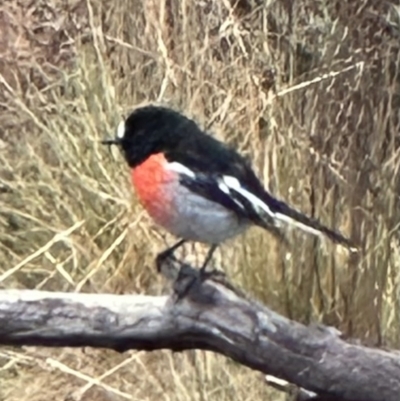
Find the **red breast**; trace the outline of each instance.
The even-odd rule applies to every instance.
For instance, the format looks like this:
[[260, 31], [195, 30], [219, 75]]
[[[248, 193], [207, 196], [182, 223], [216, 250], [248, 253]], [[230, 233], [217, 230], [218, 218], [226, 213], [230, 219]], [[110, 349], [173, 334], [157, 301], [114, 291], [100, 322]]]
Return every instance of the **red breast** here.
[[170, 190], [177, 178], [176, 173], [167, 169], [167, 161], [162, 153], [158, 153], [150, 156], [143, 162], [131, 171], [132, 182], [140, 202], [154, 220], [157, 223], [164, 226], [168, 224], [169, 214], [171, 210], [173, 198], [173, 194]]

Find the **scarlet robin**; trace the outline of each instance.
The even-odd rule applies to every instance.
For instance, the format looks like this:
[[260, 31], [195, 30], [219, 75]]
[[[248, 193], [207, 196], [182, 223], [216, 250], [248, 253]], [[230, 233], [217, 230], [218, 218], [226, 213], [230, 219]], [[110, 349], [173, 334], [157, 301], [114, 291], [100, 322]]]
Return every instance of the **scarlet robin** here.
[[254, 225], [264, 228], [280, 239], [285, 239], [281, 229], [282, 223], [293, 225], [311, 234], [327, 237], [334, 242], [356, 250], [351, 241], [338, 232], [305, 215], [272, 196], [263, 186], [246, 160], [235, 150], [206, 133], [192, 120], [178, 112], [168, 108], [150, 105], [136, 109], [127, 118], [119, 124], [115, 138], [102, 141], [105, 145], [118, 144], [131, 170], [132, 182], [141, 203], [155, 222], [180, 239], [175, 245], [160, 253], [157, 258], [158, 265], [186, 241], [194, 241], [209, 244], [210, 248], [201, 269], [204, 270], [217, 246], [224, 241], [245, 231], [249, 226]]

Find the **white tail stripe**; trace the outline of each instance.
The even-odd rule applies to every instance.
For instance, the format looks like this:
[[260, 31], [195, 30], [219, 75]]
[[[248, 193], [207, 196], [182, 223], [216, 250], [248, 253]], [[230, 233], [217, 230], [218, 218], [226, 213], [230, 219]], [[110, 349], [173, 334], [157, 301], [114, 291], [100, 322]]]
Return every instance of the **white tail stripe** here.
[[276, 213], [272, 212], [270, 208], [263, 202], [257, 197], [248, 191], [241, 187], [240, 182], [234, 177], [229, 176], [225, 176], [223, 179], [226, 185], [236, 191], [240, 193], [248, 199], [253, 205], [257, 206], [263, 210], [274, 219], [278, 226], [280, 226], [279, 222], [283, 222], [292, 226], [294, 226], [304, 231], [317, 236], [321, 237], [325, 236], [323, 232], [298, 221], [288, 216], [281, 213]]
[[296, 226], [304, 231], [317, 236], [323, 237], [324, 233], [319, 230], [316, 229], [297, 221], [289, 216], [278, 213], [274, 216], [278, 219], [290, 225]]

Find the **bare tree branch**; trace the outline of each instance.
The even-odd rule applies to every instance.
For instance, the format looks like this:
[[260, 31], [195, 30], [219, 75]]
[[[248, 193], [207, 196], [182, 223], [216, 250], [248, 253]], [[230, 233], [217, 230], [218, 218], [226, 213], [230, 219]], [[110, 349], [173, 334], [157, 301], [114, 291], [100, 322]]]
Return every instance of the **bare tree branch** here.
[[100, 294], [57, 293], [23, 290], [0, 290], [0, 345], [36, 345], [56, 347], [67, 346], [85, 346], [110, 348], [120, 352], [131, 349], [145, 350], [168, 349], [175, 351], [194, 349], [210, 350], [227, 356], [248, 367], [285, 380], [307, 390], [312, 398], [313, 393], [323, 400], [368, 401], [398, 401], [400, 392], [400, 358], [399, 353], [365, 347], [344, 341], [336, 331], [323, 326], [306, 326], [290, 320], [247, 298], [224, 280], [213, 277], [201, 281], [196, 270], [184, 267], [175, 282], [173, 296], [116, 295]]

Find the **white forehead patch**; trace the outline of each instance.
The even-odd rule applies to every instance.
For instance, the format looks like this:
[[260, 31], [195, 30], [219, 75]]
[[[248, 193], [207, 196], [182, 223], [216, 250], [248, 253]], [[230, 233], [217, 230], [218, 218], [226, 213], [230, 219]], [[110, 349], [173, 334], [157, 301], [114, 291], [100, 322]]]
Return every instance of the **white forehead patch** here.
[[117, 138], [122, 139], [124, 137], [125, 133], [125, 122], [124, 120], [120, 122], [117, 128], [117, 134], [116, 132]]

